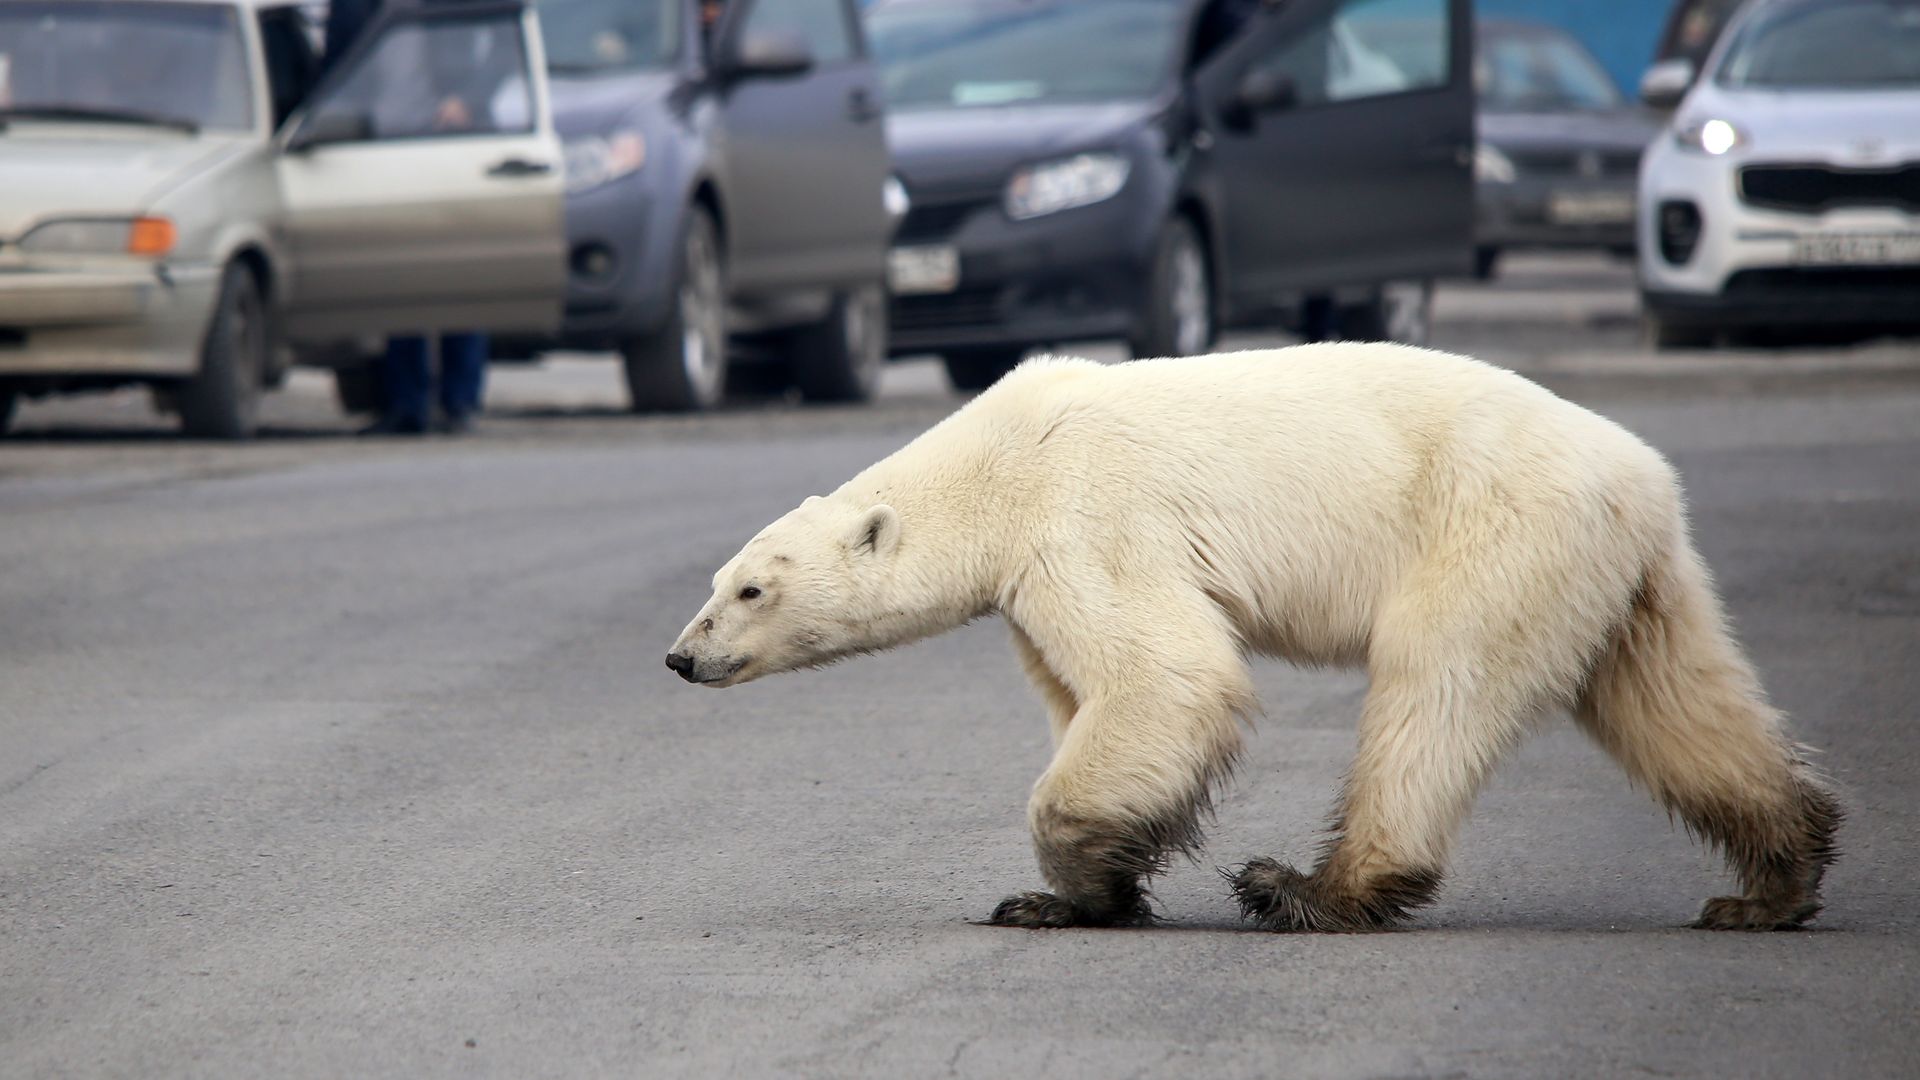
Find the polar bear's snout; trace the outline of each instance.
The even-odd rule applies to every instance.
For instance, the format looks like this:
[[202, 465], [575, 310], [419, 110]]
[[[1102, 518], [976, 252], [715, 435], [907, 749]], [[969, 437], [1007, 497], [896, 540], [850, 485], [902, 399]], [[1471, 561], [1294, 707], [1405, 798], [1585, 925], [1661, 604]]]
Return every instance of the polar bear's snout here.
[[697, 680], [694, 674], [695, 662], [691, 656], [680, 653], [670, 652], [665, 659], [666, 666], [680, 675], [683, 679], [692, 682]]

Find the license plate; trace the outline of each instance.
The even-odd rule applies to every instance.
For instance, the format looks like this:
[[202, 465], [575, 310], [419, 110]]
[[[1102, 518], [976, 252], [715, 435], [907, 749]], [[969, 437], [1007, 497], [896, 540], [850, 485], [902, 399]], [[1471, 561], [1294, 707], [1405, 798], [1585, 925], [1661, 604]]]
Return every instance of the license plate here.
[[1855, 234], [1820, 234], [1802, 235], [1795, 240], [1793, 259], [1797, 265], [1894, 265], [1920, 263], [1920, 233]]
[[1554, 223], [1573, 225], [1621, 224], [1632, 221], [1635, 209], [1633, 196], [1627, 193], [1613, 192], [1562, 192], [1550, 195], [1547, 206], [1547, 218]]
[[953, 292], [959, 287], [960, 267], [957, 249], [950, 245], [926, 245], [894, 248], [889, 254], [889, 282], [892, 292], [897, 295], [928, 294]]

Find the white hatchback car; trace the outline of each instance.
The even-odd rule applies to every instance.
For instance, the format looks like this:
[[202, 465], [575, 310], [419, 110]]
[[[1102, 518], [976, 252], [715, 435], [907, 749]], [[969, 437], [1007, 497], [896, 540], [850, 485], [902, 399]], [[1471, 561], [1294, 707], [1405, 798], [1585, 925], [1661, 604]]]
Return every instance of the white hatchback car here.
[[18, 398], [145, 382], [193, 435], [242, 438], [254, 430], [260, 392], [285, 372], [285, 345], [322, 347], [359, 336], [440, 330], [548, 331], [558, 323], [565, 268], [560, 147], [550, 125], [538, 25], [521, 0], [388, 7], [347, 54], [321, 74], [308, 23], [292, 0], [0, 0], [0, 430]]
[[1734, 333], [1774, 340], [1815, 334], [1852, 336], [1920, 332], [1920, 3], [1915, 0], [1757, 0], [1742, 11], [1706, 60], [1697, 79], [1686, 60], [1667, 61], [1650, 69], [1641, 90], [1650, 105], [1677, 106], [1670, 129], [1656, 139], [1643, 158], [1637, 208], [1639, 278], [1643, 301], [1660, 344], [1671, 347], [1704, 346]]

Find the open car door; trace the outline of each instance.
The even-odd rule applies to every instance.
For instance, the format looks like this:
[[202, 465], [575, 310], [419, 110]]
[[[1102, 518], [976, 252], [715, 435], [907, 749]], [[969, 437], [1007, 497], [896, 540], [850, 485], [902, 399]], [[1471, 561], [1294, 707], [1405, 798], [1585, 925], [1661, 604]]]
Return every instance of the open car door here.
[[537, 21], [521, 0], [480, 0], [475, 3], [390, 6], [334, 67], [282, 131], [277, 166], [284, 203], [283, 231], [291, 258], [284, 332], [297, 343], [319, 343], [382, 333], [479, 330], [537, 333], [557, 329], [565, 284], [562, 153], [550, 119], [545, 68]]

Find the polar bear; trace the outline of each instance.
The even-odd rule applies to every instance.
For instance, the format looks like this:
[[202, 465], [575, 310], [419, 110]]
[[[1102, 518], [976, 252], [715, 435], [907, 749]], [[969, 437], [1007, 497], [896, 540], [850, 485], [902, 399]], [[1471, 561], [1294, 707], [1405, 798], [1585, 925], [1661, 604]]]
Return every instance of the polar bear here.
[[1545, 711], [1557, 705], [1691, 831], [1724, 851], [1742, 891], [1707, 902], [1695, 926], [1720, 929], [1784, 929], [1815, 915], [1841, 808], [1799, 753], [1730, 633], [1687, 529], [1675, 473], [1659, 454], [1618, 426], [1511, 373], [1468, 358], [1390, 344], [1326, 344], [1111, 365], [1057, 358], [1029, 361], [904, 448], [770, 524], [714, 575], [712, 596], [671, 648], [666, 664], [689, 681], [719, 688], [920, 639], [998, 613], [1049, 713], [1055, 752], [1032, 792], [1028, 822], [1047, 891], [1018, 894], [997, 905], [991, 923], [1029, 927], [1140, 925], [1154, 920], [1143, 882], [1201, 842], [1200, 822], [1242, 747], [1242, 722], [1255, 708], [1246, 657], [1259, 653], [1305, 665], [1363, 665], [1370, 676], [1354, 758], [1327, 844], [1311, 873], [1259, 857], [1228, 873], [1242, 910], [1260, 927], [1278, 931], [1359, 931], [1388, 926], [1435, 897], [1455, 834], [1488, 774]]

